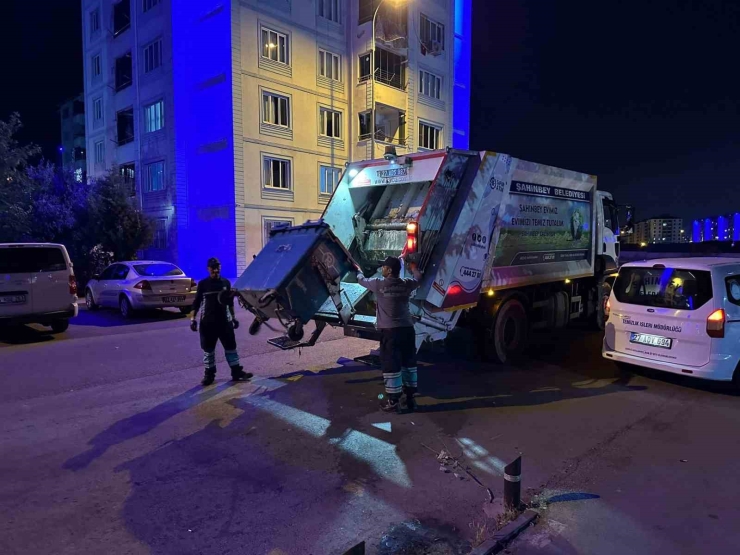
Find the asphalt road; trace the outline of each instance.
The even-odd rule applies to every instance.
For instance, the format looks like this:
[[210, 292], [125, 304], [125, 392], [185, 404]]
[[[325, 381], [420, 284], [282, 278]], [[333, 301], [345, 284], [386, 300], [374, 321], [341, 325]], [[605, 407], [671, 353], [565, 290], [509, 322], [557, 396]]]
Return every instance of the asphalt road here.
[[683, 377], [621, 374], [599, 357], [600, 336], [581, 330], [537, 336], [529, 358], [517, 366], [497, 367], [462, 360], [436, 351], [422, 354], [420, 412], [413, 415], [387, 416], [376, 409], [382, 385], [378, 371], [350, 361], [374, 346], [330, 329], [315, 348], [281, 352], [266, 343], [270, 330], [250, 338], [244, 325], [237, 333], [244, 365], [256, 375], [252, 383], [229, 384], [222, 353], [217, 385], [203, 389], [198, 384], [202, 372], [197, 337], [178, 314], [160, 314], [125, 323], [114, 312], [82, 313], [66, 333], [54, 336], [33, 327], [0, 336], [0, 553], [339, 554], [365, 539], [369, 553], [462, 553], [495, 526], [485, 510], [488, 493], [464, 471], [443, 472], [436, 455], [443, 449], [465, 460], [475, 478], [501, 497], [503, 464], [522, 454], [525, 498], [540, 501], [541, 522], [509, 547], [513, 553], [731, 553], [740, 544], [735, 497], [740, 485], [735, 462], [740, 454], [740, 399], [721, 387], [708, 386]]

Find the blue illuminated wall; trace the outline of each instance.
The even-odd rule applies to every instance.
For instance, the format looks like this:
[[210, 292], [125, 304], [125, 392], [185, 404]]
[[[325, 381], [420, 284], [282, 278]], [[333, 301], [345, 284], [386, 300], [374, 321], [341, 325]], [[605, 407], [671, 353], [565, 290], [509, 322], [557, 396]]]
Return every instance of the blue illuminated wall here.
[[699, 220], [694, 220], [692, 226], [692, 241], [697, 243], [702, 241], [702, 228], [701, 224]]
[[472, 0], [455, 0], [454, 69], [453, 110], [453, 132], [452, 143], [454, 148], [469, 149], [470, 119], [471, 51], [472, 29]]
[[223, 276], [237, 278], [236, 257], [235, 188], [232, 95], [232, 35], [230, 3], [224, 3], [220, 0], [179, 0], [172, 11], [173, 84], [174, 88], [176, 177], [175, 184], [177, 192], [175, 205], [178, 226], [177, 259], [187, 274], [197, 278], [205, 276], [207, 259], [215, 255], [221, 260]]
[[704, 228], [703, 241], [709, 241], [714, 240], [714, 235], [712, 232], [712, 221], [709, 217], [704, 220]]
[[733, 221], [732, 230], [732, 241], [740, 241], [740, 213], [735, 213], [732, 217], [732, 223]]

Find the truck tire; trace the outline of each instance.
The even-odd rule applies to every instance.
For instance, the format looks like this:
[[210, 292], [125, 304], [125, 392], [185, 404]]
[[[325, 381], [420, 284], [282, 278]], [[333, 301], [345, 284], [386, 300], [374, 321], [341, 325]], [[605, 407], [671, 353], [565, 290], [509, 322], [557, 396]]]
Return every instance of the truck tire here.
[[517, 298], [509, 298], [500, 305], [487, 332], [485, 348], [486, 358], [501, 364], [510, 362], [522, 354], [527, 344], [529, 332], [529, 323], [526, 308]]
[[610, 296], [612, 289], [611, 284], [602, 281], [597, 287], [596, 298], [596, 310], [594, 314], [592, 323], [593, 323], [594, 328], [600, 331], [604, 331], [606, 322], [606, 304]]

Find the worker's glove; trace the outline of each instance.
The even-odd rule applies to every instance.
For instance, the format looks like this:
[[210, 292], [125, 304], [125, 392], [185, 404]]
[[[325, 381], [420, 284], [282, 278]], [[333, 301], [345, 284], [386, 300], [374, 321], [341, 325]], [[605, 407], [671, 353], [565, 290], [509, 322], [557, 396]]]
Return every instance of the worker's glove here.
[[235, 320], [232, 320], [233, 327], [235, 330], [238, 329], [240, 324], [239, 321], [234, 319]]
[[190, 327], [191, 331], [196, 332], [198, 331], [198, 324], [196, 320], [191, 320]]

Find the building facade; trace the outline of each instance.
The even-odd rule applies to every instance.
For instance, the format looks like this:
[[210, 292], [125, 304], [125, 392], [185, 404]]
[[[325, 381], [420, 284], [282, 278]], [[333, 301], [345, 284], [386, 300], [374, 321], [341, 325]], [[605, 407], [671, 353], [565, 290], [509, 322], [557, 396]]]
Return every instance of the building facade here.
[[86, 156], [87, 144], [86, 146], [85, 110], [84, 95], [81, 95], [62, 104], [59, 110], [61, 125], [61, 142], [58, 148], [61, 168], [74, 172], [77, 180], [82, 181], [87, 170]]
[[386, 146], [393, 145], [399, 153], [448, 147], [467, 148], [469, 129], [471, 0], [179, 0], [175, 11], [170, 0], [83, 0], [85, 63], [85, 100], [88, 106], [88, 171], [93, 177], [115, 167], [131, 180], [139, 205], [157, 223], [155, 244], [147, 256], [173, 260], [195, 276], [203, 273], [204, 260], [215, 255], [222, 259], [225, 275], [236, 277], [266, 242], [270, 227], [283, 222], [299, 223], [320, 217], [348, 161], [381, 157]]
[[694, 220], [692, 226], [691, 241], [695, 243], [699, 242], [714, 241], [729, 241], [733, 242], [740, 241], [740, 211], [734, 213]]
[[658, 217], [645, 220], [635, 223], [634, 234], [625, 236], [623, 240], [627, 243], [644, 245], [660, 243], [667, 244], [683, 243], [689, 241], [689, 235], [687, 231], [683, 226], [683, 219], [674, 217], [669, 215], [663, 215]]

